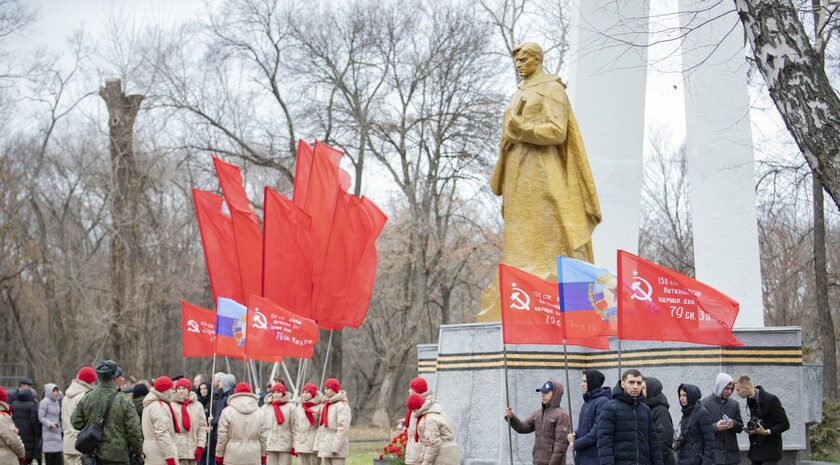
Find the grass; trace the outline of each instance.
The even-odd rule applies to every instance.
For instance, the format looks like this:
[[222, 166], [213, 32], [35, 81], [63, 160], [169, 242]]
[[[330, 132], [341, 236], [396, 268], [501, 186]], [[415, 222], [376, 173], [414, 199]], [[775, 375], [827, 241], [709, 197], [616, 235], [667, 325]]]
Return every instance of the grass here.
[[350, 454], [346, 460], [345, 465], [372, 465], [374, 454], [378, 455], [388, 440], [380, 442], [352, 442], [350, 448]]

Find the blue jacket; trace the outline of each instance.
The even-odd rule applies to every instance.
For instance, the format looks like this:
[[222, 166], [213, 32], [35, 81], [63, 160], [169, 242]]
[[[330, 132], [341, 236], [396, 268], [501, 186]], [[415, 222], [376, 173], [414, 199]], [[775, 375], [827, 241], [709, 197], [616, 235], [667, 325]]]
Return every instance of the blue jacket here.
[[608, 403], [611, 398], [611, 388], [602, 386], [583, 394], [584, 402], [580, 412], [578, 426], [575, 432], [575, 439], [573, 446], [576, 452], [575, 457], [575, 463], [578, 465], [599, 465], [597, 445], [597, 419], [603, 407]]
[[688, 405], [682, 408], [682, 418], [680, 424], [681, 435], [679, 439], [680, 445], [678, 452], [678, 465], [715, 465], [715, 442], [714, 429], [710, 415], [700, 401], [701, 393], [698, 387], [688, 384], [681, 384], [678, 389], [678, 395], [680, 390], [686, 391]]
[[612, 389], [612, 399], [603, 407], [598, 420], [598, 433], [597, 442], [599, 461], [601, 465], [663, 465], [661, 446], [653, 421], [653, 416], [648, 406], [642, 403], [643, 398], [640, 394], [637, 398], [630, 398], [619, 385]]

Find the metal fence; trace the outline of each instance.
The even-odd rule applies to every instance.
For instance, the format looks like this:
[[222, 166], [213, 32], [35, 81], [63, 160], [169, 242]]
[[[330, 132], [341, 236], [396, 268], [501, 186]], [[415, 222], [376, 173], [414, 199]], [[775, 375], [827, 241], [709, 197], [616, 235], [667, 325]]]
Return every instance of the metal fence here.
[[29, 377], [27, 364], [21, 363], [12, 363], [0, 362], [0, 386], [13, 389], [17, 388], [21, 379]]

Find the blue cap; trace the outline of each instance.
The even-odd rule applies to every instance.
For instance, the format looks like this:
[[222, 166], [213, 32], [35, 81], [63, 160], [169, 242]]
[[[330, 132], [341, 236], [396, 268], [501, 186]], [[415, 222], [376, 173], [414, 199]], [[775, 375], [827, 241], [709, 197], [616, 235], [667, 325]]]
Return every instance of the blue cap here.
[[536, 389], [536, 392], [546, 393], [548, 392], [552, 392], [554, 388], [553, 383], [550, 381], [546, 381], [540, 388]]

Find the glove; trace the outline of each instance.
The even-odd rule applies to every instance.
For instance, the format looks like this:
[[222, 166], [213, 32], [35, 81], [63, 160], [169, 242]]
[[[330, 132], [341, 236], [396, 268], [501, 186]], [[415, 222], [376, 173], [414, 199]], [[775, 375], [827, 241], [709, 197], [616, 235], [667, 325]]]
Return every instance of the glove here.
[[196, 458], [196, 462], [200, 462], [201, 461], [201, 457], [203, 453], [203, 447], [197, 447], [194, 454]]
[[223, 457], [217, 456], [216, 455], [214, 459], [217, 465], [223, 465], [224, 460]]
[[266, 456], [261, 456], [261, 465], [266, 465]]
[[24, 463], [26, 459], [24, 458], [26, 457], [19, 457], [19, 463], [22, 464]]
[[298, 455], [294, 448], [292, 448], [290, 452], [291, 455], [297, 457]]
[[175, 459], [176, 458], [166, 458], [166, 464], [169, 465], [177, 465]]

